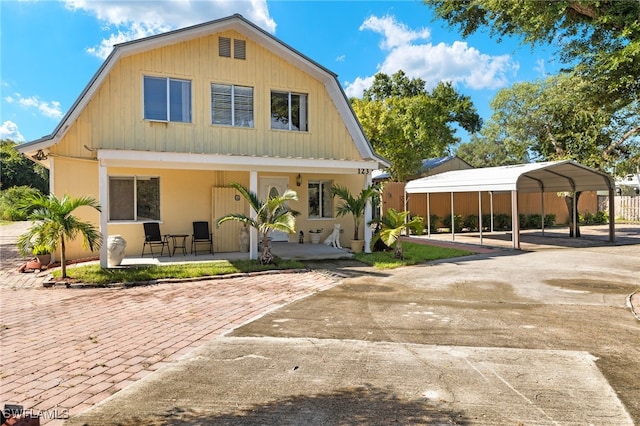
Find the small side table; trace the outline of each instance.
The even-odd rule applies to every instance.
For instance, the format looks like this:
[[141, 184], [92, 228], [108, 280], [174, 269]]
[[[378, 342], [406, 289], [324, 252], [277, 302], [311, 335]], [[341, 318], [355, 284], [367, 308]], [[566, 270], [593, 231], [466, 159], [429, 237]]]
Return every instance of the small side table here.
[[167, 235], [172, 239], [173, 250], [172, 251], [172, 255], [175, 255], [175, 252], [177, 248], [181, 248], [183, 252], [183, 256], [187, 254], [186, 247], [186, 239], [188, 236], [188, 234], [171, 234]]

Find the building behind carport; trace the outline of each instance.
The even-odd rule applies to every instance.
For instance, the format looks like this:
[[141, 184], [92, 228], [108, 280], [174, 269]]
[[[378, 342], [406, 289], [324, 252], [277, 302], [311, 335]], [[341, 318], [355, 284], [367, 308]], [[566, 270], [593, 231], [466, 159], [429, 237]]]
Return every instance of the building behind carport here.
[[[455, 193], [477, 193], [478, 207], [478, 217], [481, 222], [483, 214], [488, 210], [492, 217], [494, 213], [491, 201], [489, 206], [483, 205], [483, 193], [488, 193], [490, 201], [494, 194], [506, 193], [510, 195], [511, 201], [512, 243], [513, 248], [520, 248], [518, 195], [540, 193], [541, 217], [545, 217], [545, 193], [598, 191], [605, 189], [613, 200], [615, 186], [611, 176], [569, 160], [559, 161], [451, 171], [410, 181], [405, 186], [405, 200], [408, 194], [426, 194], [427, 211], [426, 218], [430, 230], [430, 194], [450, 193], [451, 217], [455, 215]], [[615, 241], [614, 211], [610, 207], [609, 216], [609, 241]], [[577, 217], [573, 217], [574, 235], [576, 235]], [[480, 223], [480, 240], [482, 244], [482, 223]], [[452, 235], [455, 240], [455, 232], [452, 226]], [[544, 234], [544, 220], [541, 228]], [[575, 215], [578, 209], [573, 208]], [[575, 194], [573, 200], [575, 208]]]

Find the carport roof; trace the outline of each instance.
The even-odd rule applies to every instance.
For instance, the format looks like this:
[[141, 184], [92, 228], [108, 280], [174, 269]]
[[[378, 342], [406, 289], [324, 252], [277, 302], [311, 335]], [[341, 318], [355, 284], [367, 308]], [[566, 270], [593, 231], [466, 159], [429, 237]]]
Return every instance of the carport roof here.
[[506, 166], [451, 171], [410, 181], [406, 185], [404, 190], [408, 193], [474, 192], [483, 191], [499, 192], [504, 191], [535, 192], [548, 192], [613, 190], [614, 182], [611, 176], [569, 160], [557, 161]]

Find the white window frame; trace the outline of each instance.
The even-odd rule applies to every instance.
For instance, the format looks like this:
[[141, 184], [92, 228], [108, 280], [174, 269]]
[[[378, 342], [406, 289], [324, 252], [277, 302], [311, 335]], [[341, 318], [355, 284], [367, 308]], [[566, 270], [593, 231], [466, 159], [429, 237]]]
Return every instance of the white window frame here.
[[[271, 130], [282, 130], [306, 132], [309, 132], [308, 115], [308, 103], [309, 95], [305, 93], [291, 92], [275, 90], [271, 90], [270, 101], [274, 93], [275, 94], [283, 94], [287, 95], [287, 107], [288, 111], [287, 124], [287, 128], [279, 127], [274, 127], [273, 114], [273, 103], [270, 104]], [[299, 96], [304, 99], [304, 102], [300, 102], [300, 110], [299, 115], [300, 125], [301, 129], [297, 129], [292, 126], [292, 96]]]
[[[254, 128], [254, 117], [255, 113], [254, 102], [254, 88], [250, 86], [233, 85], [218, 83], [211, 83], [211, 124], [214, 125], [229, 126], [247, 128]], [[214, 86], [222, 86], [230, 88], [230, 101], [231, 123], [214, 123], [214, 95], [213, 90]], [[251, 119], [247, 121], [243, 120], [239, 122], [235, 119], [238, 112], [236, 108], [236, 88], [251, 89]]]
[[[191, 80], [182, 79], [149, 75], [143, 75], [143, 116], [144, 120], [160, 122], [192, 123], [193, 112], [192, 103], [193, 103], [192, 84]], [[145, 83], [147, 79], [164, 80], [166, 81], [166, 86], [164, 94], [166, 98], [165, 111], [164, 110], [165, 118], [148, 117], [147, 108], [147, 94], [145, 88]], [[182, 99], [181, 102], [183, 112], [181, 116], [185, 115], [184, 108], [189, 107], [185, 114], [188, 115], [186, 120], [174, 118], [171, 115], [171, 82], [188, 83], [188, 100]], [[183, 98], [187, 92], [183, 92], [182, 94]]]
[[[334, 209], [333, 197], [330, 190], [333, 185], [333, 181], [329, 180], [309, 180], [307, 185], [308, 201], [308, 219], [331, 219], [335, 218]], [[310, 185], [318, 185], [318, 200], [317, 200], [319, 215], [311, 215], [311, 204], [312, 203]], [[330, 211], [325, 216], [325, 201], [323, 197], [325, 195], [328, 197], [330, 206], [326, 208]]]

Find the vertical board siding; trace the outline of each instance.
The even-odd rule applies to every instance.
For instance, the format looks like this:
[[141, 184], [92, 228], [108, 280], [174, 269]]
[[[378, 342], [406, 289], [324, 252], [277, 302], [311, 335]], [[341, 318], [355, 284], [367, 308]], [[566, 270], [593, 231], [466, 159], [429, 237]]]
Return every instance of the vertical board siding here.
[[[83, 145], [106, 149], [124, 149], [165, 152], [182, 152], [304, 158], [315, 158], [359, 160], [361, 157], [323, 83], [305, 73], [280, 57], [234, 31], [225, 32], [155, 49], [119, 59], [64, 138], [61, 143], [52, 148], [52, 152], [61, 155], [90, 158], [94, 154], [84, 149]], [[142, 80], [144, 75], [176, 78], [190, 80], [192, 85], [192, 123], [157, 123], [143, 120], [143, 107]], [[254, 116], [255, 128], [249, 129], [210, 125], [210, 86], [212, 82], [250, 86], [254, 88]], [[304, 93], [309, 95], [309, 132], [272, 131], [270, 127], [270, 93], [272, 89]], [[246, 40], [247, 60], [218, 57], [217, 40], [219, 35], [227, 37]]]

